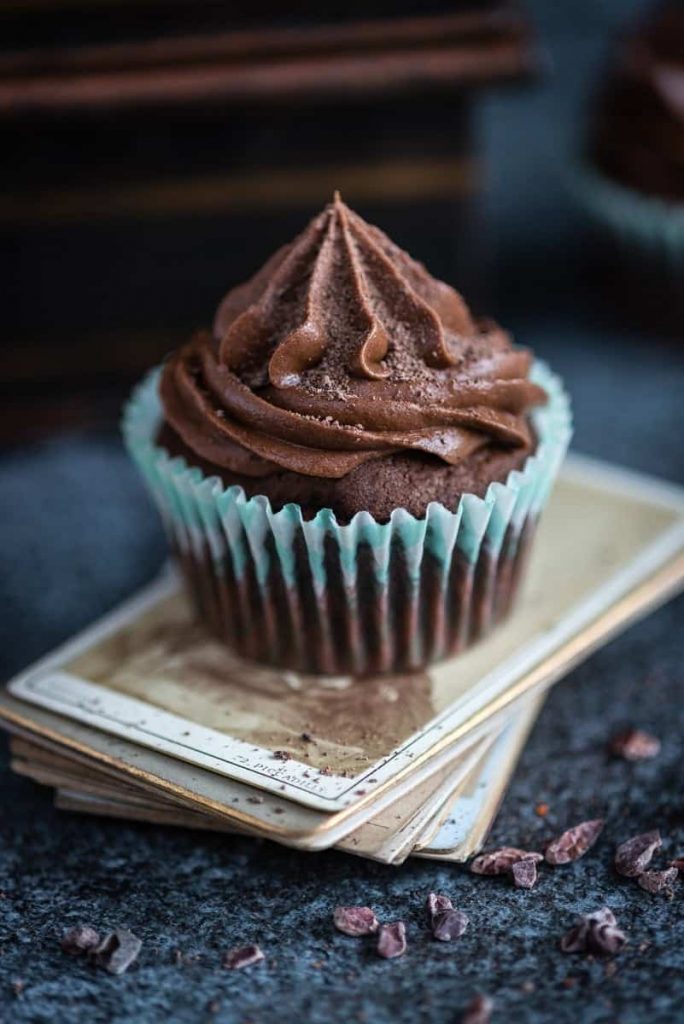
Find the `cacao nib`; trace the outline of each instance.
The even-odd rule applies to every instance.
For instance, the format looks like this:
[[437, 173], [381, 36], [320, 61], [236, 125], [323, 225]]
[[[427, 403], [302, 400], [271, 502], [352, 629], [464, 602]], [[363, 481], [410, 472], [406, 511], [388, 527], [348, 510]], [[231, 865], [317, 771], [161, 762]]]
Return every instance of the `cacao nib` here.
[[619, 845], [616, 851], [614, 863], [618, 873], [626, 877], [638, 877], [648, 866], [655, 852], [663, 844], [658, 830], [654, 830], [632, 838]]
[[662, 870], [648, 870], [641, 873], [637, 879], [639, 886], [646, 891], [653, 895], [663, 894], [670, 895], [673, 893], [673, 887], [678, 878], [679, 872], [677, 867], [672, 866]]
[[290, 753], [284, 750], [276, 750], [273, 754], [274, 759], [282, 761], [286, 761], [291, 759]]
[[493, 1001], [487, 996], [478, 994], [466, 1008], [461, 1019], [461, 1024], [489, 1024], [493, 1009]]
[[593, 846], [604, 827], [604, 819], [596, 819], [583, 822], [567, 830], [548, 845], [545, 851], [545, 860], [552, 865], [561, 865], [573, 862], [579, 859]]
[[626, 936], [618, 926], [612, 911], [605, 907], [599, 910], [579, 918], [577, 924], [563, 936], [560, 943], [562, 951], [568, 953], [585, 952], [603, 955], [610, 955], [619, 951], [626, 942]]
[[333, 914], [333, 921], [336, 928], [341, 932], [350, 936], [361, 936], [375, 933], [379, 927], [378, 919], [371, 908], [358, 906], [360, 907], [337, 907]]
[[434, 938], [440, 941], [448, 942], [460, 937], [465, 931], [468, 925], [469, 920], [466, 914], [461, 911], [452, 908], [438, 912], [433, 916], [432, 923], [432, 933]]
[[223, 967], [227, 969], [234, 970], [242, 969], [253, 965], [264, 960], [264, 955], [259, 946], [255, 944], [249, 944], [245, 946], [233, 948], [226, 953], [223, 960]]
[[497, 875], [509, 873], [513, 864], [524, 859], [529, 859], [535, 862], [543, 860], [542, 854], [511, 847], [505, 847], [500, 849], [488, 852], [480, 855], [474, 859], [470, 866], [470, 871], [477, 874], [488, 875]]
[[537, 880], [537, 871], [536, 862], [529, 858], [524, 859], [516, 862], [512, 865], [511, 872], [514, 885], [518, 888], [529, 889], [533, 888]]
[[387, 959], [392, 959], [402, 956], [405, 952], [407, 947], [405, 927], [404, 922], [400, 921], [381, 925], [379, 931], [377, 949], [378, 955]]
[[101, 942], [95, 948], [91, 950], [90, 955], [95, 965], [114, 975], [121, 975], [136, 961], [142, 946], [142, 941], [131, 931], [124, 929], [117, 929], [107, 934]]
[[426, 904], [426, 908], [428, 920], [428, 924], [431, 926], [436, 915], [445, 911], [454, 909], [451, 899], [446, 895], [430, 892], [427, 897]]
[[100, 936], [98, 932], [90, 926], [82, 925], [78, 925], [65, 931], [60, 941], [60, 946], [62, 951], [70, 955], [75, 956], [86, 954], [99, 945], [100, 941]]
[[631, 728], [620, 733], [613, 737], [610, 744], [610, 750], [615, 755], [629, 761], [638, 761], [656, 757], [660, 752], [661, 744], [658, 738], [640, 729]]

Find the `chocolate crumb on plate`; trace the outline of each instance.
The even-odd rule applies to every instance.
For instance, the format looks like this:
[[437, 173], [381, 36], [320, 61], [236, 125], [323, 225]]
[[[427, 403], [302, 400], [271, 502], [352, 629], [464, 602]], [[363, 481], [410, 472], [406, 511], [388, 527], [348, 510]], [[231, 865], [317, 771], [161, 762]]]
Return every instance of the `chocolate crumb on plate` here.
[[439, 941], [448, 942], [460, 937], [466, 931], [469, 921], [468, 917], [464, 912], [452, 908], [438, 912], [433, 916], [432, 923], [432, 933], [434, 938]]
[[569, 953], [584, 952], [602, 955], [611, 955], [619, 951], [624, 945], [626, 941], [626, 936], [618, 926], [615, 916], [607, 906], [599, 910], [580, 917], [575, 926], [562, 937], [560, 945], [563, 952]]
[[615, 735], [610, 742], [610, 749], [611, 753], [626, 760], [634, 762], [653, 758], [659, 755], [661, 748], [660, 739], [645, 731], [634, 728], [630, 728]]
[[511, 873], [515, 888], [532, 889], [537, 882], [537, 871], [536, 862], [530, 858], [525, 858], [514, 863], [511, 868]]
[[265, 956], [259, 946], [255, 944], [249, 944], [244, 946], [231, 949], [225, 955], [223, 961], [223, 967], [227, 969], [234, 970], [242, 969], [251, 966], [264, 960]]
[[431, 926], [436, 915], [445, 911], [453, 909], [453, 903], [447, 895], [430, 892], [427, 897], [426, 902], [426, 908], [428, 920], [428, 924]]
[[470, 871], [477, 874], [488, 875], [496, 875], [507, 874], [511, 869], [514, 863], [526, 859], [538, 862], [543, 859], [543, 855], [539, 853], [511, 847], [505, 847], [479, 855], [474, 859], [470, 866]]
[[375, 933], [379, 927], [378, 919], [371, 908], [362, 906], [344, 907], [340, 906], [335, 909], [333, 915], [333, 921], [335, 926], [340, 932], [353, 937], [366, 935]]
[[392, 959], [402, 956], [406, 951], [407, 947], [405, 925], [403, 921], [399, 921], [388, 924], [384, 924], [379, 928], [377, 950], [378, 955], [386, 959]]
[[647, 870], [638, 875], [637, 880], [639, 886], [647, 892], [653, 895], [673, 895], [673, 887], [678, 878], [679, 872], [677, 867], [672, 866], [662, 870]]
[[605, 823], [604, 819], [595, 819], [582, 822], [568, 830], [548, 844], [545, 851], [545, 858], [548, 863], [556, 866], [574, 862], [583, 856], [595, 843], [603, 829]]
[[626, 877], [638, 877], [648, 866], [656, 850], [663, 844], [658, 829], [635, 836], [619, 845], [616, 851], [614, 862], [617, 872]]
[[273, 754], [274, 759], [282, 761], [286, 761], [291, 759], [291, 754], [284, 750], [276, 750]]
[[63, 952], [69, 955], [76, 956], [86, 954], [99, 945], [100, 941], [100, 934], [93, 928], [86, 925], [77, 925], [65, 931], [60, 941], [60, 946]]
[[133, 933], [126, 929], [116, 929], [105, 936], [98, 946], [91, 950], [90, 955], [95, 965], [114, 975], [122, 975], [135, 962], [142, 947], [142, 941]]
[[461, 1019], [461, 1024], [489, 1024], [493, 1009], [493, 1002], [491, 998], [485, 995], [477, 994], [466, 1008]]

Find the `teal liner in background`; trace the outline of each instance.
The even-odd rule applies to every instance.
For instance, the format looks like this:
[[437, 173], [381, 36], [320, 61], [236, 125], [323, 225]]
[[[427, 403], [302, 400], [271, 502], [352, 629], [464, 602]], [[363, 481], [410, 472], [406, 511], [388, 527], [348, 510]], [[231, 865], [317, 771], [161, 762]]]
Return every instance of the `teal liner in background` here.
[[644, 259], [667, 275], [684, 280], [684, 205], [671, 202], [637, 191], [612, 180], [586, 164], [575, 167], [570, 176], [570, 187], [576, 200], [599, 229], [611, 238], [621, 251], [636, 264]]
[[[217, 476], [207, 477], [179, 456], [173, 458], [155, 443], [163, 415], [158, 393], [159, 369], [152, 371], [134, 391], [123, 416], [123, 437], [160, 510], [172, 547], [179, 558], [199, 610], [209, 627], [245, 656], [301, 671], [332, 674], [411, 670], [461, 649], [495, 623], [511, 602], [501, 588], [516, 586], [513, 564], [524, 532], [530, 534], [549, 496], [572, 434], [570, 403], [559, 378], [537, 360], [530, 377], [547, 391], [549, 402], [531, 413], [539, 445], [520, 471], [511, 471], [505, 483], [491, 483], [484, 498], [465, 494], [454, 512], [433, 501], [422, 519], [396, 508], [388, 523], [377, 523], [371, 514], [359, 511], [348, 524], [339, 525], [332, 510], [322, 509], [312, 520], [304, 520], [300, 506], [291, 503], [274, 513], [266, 496], [247, 498], [241, 486], [225, 487]], [[459, 564], [458, 584], [454, 583], [456, 558]]]

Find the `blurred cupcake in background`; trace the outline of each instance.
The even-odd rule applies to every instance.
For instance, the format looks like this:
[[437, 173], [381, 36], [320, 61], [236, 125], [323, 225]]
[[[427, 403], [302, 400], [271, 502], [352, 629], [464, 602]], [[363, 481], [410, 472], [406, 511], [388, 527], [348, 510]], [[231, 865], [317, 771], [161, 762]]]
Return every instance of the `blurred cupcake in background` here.
[[[601, 252], [607, 282], [619, 286], [616, 294], [620, 306], [629, 305], [631, 299], [648, 316], [684, 335], [684, 4], [668, 2], [657, 6], [648, 19], [621, 42], [613, 67], [599, 93], [591, 120], [585, 162], [576, 179], [576, 192], [603, 239], [611, 247]], [[629, 273], [629, 291], [615, 272], [619, 267]]]
[[198, 613], [213, 632], [244, 657], [279, 667], [320, 674], [409, 672], [465, 648], [508, 614], [532, 538], [570, 437], [570, 410], [559, 379], [493, 322], [475, 320], [462, 298], [336, 198], [293, 242], [278, 250], [252, 279], [230, 291], [218, 308], [211, 331], [199, 333], [138, 388], [125, 413], [123, 434], [155, 498]]

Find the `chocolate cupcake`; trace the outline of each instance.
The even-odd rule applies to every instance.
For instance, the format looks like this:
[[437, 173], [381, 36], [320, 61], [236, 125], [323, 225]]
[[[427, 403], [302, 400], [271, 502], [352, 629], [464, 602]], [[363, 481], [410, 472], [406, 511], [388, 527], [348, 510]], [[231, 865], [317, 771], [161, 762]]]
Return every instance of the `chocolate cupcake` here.
[[590, 148], [595, 167], [609, 178], [641, 194], [658, 198], [675, 205], [684, 205], [684, 7], [679, 3], [660, 5], [655, 17], [625, 40], [614, 69], [600, 97]]
[[623, 281], [618, 282], [620, 305], [635, 296], [635, 306], [660, 323], [665, 312], [681, 334], [681, 318], [684, 314], [684, 41], [684, 6], [670, 2], [658, 5], [647, 20], [621, 42], [613, 68], [598, 95], [592, 119], [585, 163], [577, 178], [577, 192], [611, 251], [603, 261], [614, 281], [616, 264], [630, 273], [630, 289], [626, 292]]
[[245, 657], [305, 672], [341, 674], [412, 670], [463, 649], [509, 611], [536, 522], [570, 437], [568, 404], [557, 379], [490, 321], [475, 321], [458, 292], [434, 278], [376, 228], [367, 224], [337, 197], [293, 242], [279, 250], [250, 281], [231, 290], [220, 305], [211, 331], [199, 333], [140, 388], [126, 411], [124, 436], [156, 497], [195, 604], [209, 628]]

